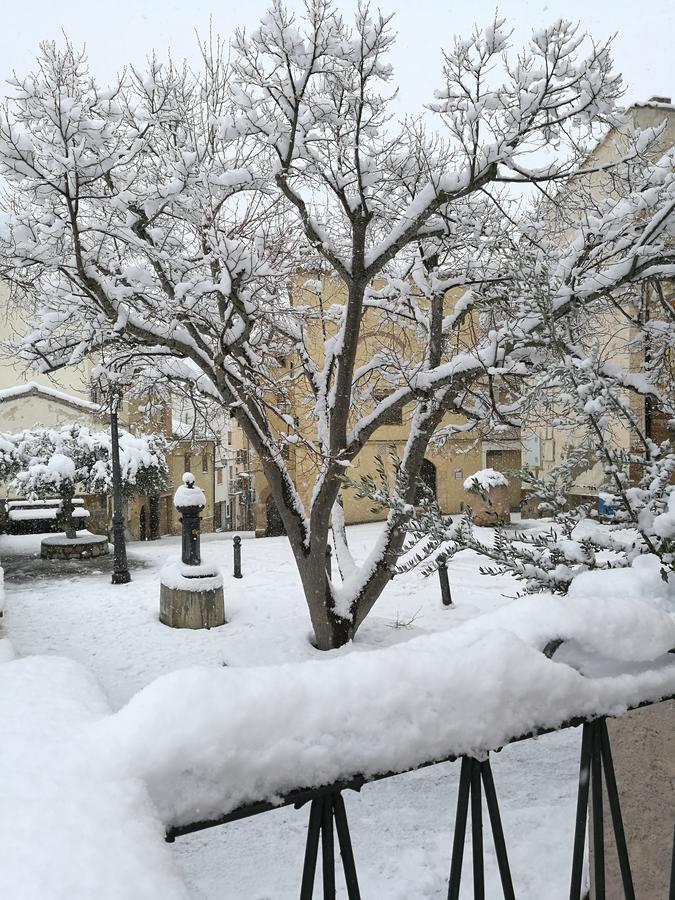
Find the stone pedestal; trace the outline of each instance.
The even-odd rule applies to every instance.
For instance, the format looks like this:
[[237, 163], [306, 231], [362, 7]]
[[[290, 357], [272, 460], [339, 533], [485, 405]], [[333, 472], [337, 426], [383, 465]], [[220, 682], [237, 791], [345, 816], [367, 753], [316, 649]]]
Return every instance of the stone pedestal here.
[[84, 534], [73, 539], [60, 535], [52, 535], [43, 539], [41, 543], [41, 555], [42, 559], [75, 560], [88, 559], [107, 555], [110, 549], [107, 536], [103, 535]]
[[170, 627], [196, 629], [217, 627], [225, 624], [223, 588], [222, 575], [209, 564], [202, 564], [200, 552], [200, 514], [206, 505], [206, 499], [191, 473], [186, 472], [174, 496], [174, 504], [181, 516], [182, 530], [182, 545], [181, 562], [169, 565], [162, 571], [160, 597], [160, 621]]
[[473, 520], [476, 525], [483, 526], [493, 526], [510, 521], [510, 503], [508, 486], [496, 486], [489, 489], [489, 504], [480, 494], [472, 492], [469, 504], [473, 511]]
[[168, 586], [162, 583], [160, 591], [160, 621], [170, 627], [198, 629], [215, 627], [225, 624], [224, 599], [222, 585], [209, 589], [191, 590]]
[[[640, 900], [665, 900], [668, 896], [672, 854], [675, 811], [675, 701], [667, 701], [656, 705], [633, 711], [618, 719], [607, 722], [636, 896]], [[605, 798], [604, 822], [605, 826], [606, 900], [623, 900], [624, 896], [608, 806]], [[590, 898], [596, 898], [592, 888]]]

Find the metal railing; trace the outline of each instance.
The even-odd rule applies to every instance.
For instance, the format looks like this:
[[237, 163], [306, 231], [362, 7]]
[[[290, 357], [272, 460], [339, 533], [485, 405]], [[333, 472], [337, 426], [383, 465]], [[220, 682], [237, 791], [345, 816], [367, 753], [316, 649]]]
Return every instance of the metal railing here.
[[[572, 719], [555, 728], [546, 728], [512, 739], [511, 744], [568, 728], [581, 726], [582, 732], [573, 850], [570, 880], [569, 900], [585, 900], [583, 879], [587, 826], [592, 837], [593, 852], [590, 866], [594, 900], [605, 900], [605, 827], [603, 801], [603, 782], [607, 798], [625, 900], [636, 900], [607, 725], [605, 715], [594, 718]], [[404, 771], [383, 773], [368, 777], [357, 775], [350, 779], [319, 788], [293, 790], [276, 802], [262, 801], [240, 807], [217, 819], [193, 822], [167, 829], [166, 840], [172, 842], [179, 837], [291, 805], [298, 809], [309, 803], [310, 808], [299, 900], [311, 900], [314, 892], [319, 851], [321, 845], [323, 900], [335, 900], [335, 833], [337, 835], [348, 900], [362, 900], [343, 792], [358, 791], [366, 784], [399, 775]], [[458, 900], [462, 881], [465, 838], [470, 814], [474, 900], [485, 900], [483, 791], [485, 798], [504, 900], [516, 900], [495, 782], [488, 753], [481, 758], [452, 756], [427, 762], [415, 769], [461, 760], [461, 767], [448, 881], [448, 900]], [[675, 900], [675, 840], [674, 836], [671, 881], [669, 900]], [[650, 701], [635, 706], [630, 709], [656, 705]], [[659, 703], [674, 699], [668, 696]]]

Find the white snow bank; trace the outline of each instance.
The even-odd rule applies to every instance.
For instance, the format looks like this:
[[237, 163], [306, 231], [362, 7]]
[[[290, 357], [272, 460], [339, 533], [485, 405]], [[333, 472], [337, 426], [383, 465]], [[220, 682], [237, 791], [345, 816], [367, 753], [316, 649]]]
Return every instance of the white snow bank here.
[[[275, 799], [299, 787], [315, 787], [358, 775], [401, 771], [435, 759], [498, 748], [513, 738], [538, 729], [555, 727], [574, 717], [618, 713], [637, 703], [675, 695], [675, 656], [666, 654], [675, 644], [675, 619], [670, 586], [670, 613], [640, 599], [658, 575], [652, 561], [627, 581], [622, 595], [618, 578], [613, 596], [596, 596], [592, 580], [582, 592], [583, 575], [575, 581], [576, 593], [572, 597], [531, 596], [444, 633], [422, 637], [386, 649], [281, 666], [240, 669], [205, 667], [191, 668], [162, 677], [135, 696], [125, 708], [98, 726], [100, 742], [121, 765], [145, 780], [167, 826], [217, 817], [249, 802]], [[612, 677], [588, 677], [568, 665], [547, 658], [539, 651], [551, 638], [571, 639], [593, 656], [615, 660]]]
[[108, 713], [107, 705], [91, 676], [77, 663], [59, 657], [29, 657], [0, 665], [0, 727], [2, 731], [2, 764], [4, 775], [0, 810], [0, 897], [17, 900], [118, 900], [129, 897], [138, 900], [187, 900], [188, 894], [173, 867], [170, 851], [163, 841], [164, 831], [142, 783], [129, 772], [107, 763], [107, 756], [93, 740], [92, 725]]
[[504, 474], [492, 468], [486, 468], [476, 472], [465, 479], [463, 486], [464, 490], [474, 492], [481, 490], [488, 491], [493, 488], [508, 485], [508, 480]]

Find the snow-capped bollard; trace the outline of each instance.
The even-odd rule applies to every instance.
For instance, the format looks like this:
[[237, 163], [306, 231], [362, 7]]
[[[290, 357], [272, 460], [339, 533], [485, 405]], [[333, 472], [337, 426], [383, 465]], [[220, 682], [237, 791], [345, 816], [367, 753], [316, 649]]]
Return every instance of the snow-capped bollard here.
[[180, 563], [169, 564], [162, 572], [160, 598], [160, 621], [169, 626], [179, 628], [210, 628], [225, 624], [222, 576], [219, 571], [210, 565], [201, 563], [200, 546], [200, 514], [206, 505], [206, 499], [202, 490], [197, 486], [193, 475], [188, 472], [183, 475], [183, 483], [178, 488], [174, 496], [174, 505], [181, 515], [182, 529], [182, 557]]
[[241, 538], [238, 534], [233, 537], [233, 557], [234, 573], [233, 571], [234, 578], [240, 579], [243, 577], [241, 567]]

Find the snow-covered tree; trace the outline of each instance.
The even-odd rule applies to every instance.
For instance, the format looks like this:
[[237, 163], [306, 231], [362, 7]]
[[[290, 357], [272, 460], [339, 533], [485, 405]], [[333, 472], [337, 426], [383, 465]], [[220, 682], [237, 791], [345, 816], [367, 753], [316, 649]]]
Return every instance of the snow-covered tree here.
[[85, 426], [74, 424], [55, 428], [35, 428], [10, 436], [9, 441], [15, 446], [18, 465], [10, 485], [18, 494], [32, 499], [58, 496], [61, 500], [60, 515], [67, 537], [76, 538], [76, 528], [73, 516], [74, 507], [73, 500], [80, 484], [86, 492], [96, 490], [98, 466], [103, 455], [105, 436], [91, 431]]
[[[33, 499], [58, 496], [61, 500], [61, 517], [68, 537], [74, 538], [76, 529], [73, 519], [73, 498], [78, 491], [93, 494], [112, 492], [112, 469], [110, 436], [107, 432], [95, 431], [84, 425], [73, 424], [54, 428], [35, 428], [11, 435], [0, 435], [0, 451], [11, 463], [4, 472], [4, 479], [11, 478], [10, 487], [19, 494]], [[120, 434], [120, 465], [123, 489], [127, 495], [142, 494], [157, 497], [168, 483], [168, 469], [165, 456], [166, 440], [157, 434], [135, 436], [125, 431]]]
[[0, 482], [8, 481], [15, 473], [19, 465], [19, 461], [15, 444], [5, 435], [0, 432]]
[[[386, 57], [393, 40], [389, 19], [361, 6], [349, 27], [326, 0], [311, 0], [298, 20], [277, 2], [252, 34], [237, 34], [229, 70], [216, 47], [205, 47], [202, 74], [152, 60], [147, 74], [130, 70], [110, 89], [100, 90], [74, 48], [45, 45], [35, 74], [17, 81], [0, 123], [0, 167], [9, 184], [2, 235], [7, 277], [40, 297], [26, 349], [49, 370], [103, 350], [116, 364], [182, 382], [234, 410], [261, 464], [292, 546], [319, 648], [337, 647], [352, 637], [394, 574], [417, 491], [417, 478], [430, 439], [452, 437], [453, 429], [513, 425], [519, 410], [508, 380], [532, 374], [543, 337], [552, 325], [616, 287], [658, 272], [664, 257], [661, 239], [673, 197], [671, 168], [642, 166], [642, 144], [629, 151], [637, 165], [627, 193], [607, 207], [556, 260], [548, 286], [549, 314], [504, 259], [548, 260], [540, 221], [521, 222], [507, 192], [525, 183], [561, 188], [588, 158], [586, 142], [599, 127], [616, 121], [620, 79], [612, 73], [609, 47], [593, 43], [565, 20], [537, 34], [515, 55], [501, 21], [454, 43], [444, 56], [443, 83], [422, 117], [394, 124], [393, 74]], [[341, 500], [344, 475], [377, 429], [404, 409], [411, 428], [392, 493], [402, 499], [391, 507], [380, 540], [364, 565], [356, 565], [347, 546]], [[297, 446], [313, 461], [313, 487], [303, 490], [288, 457]], [[332, 528], [342, 584], [327, 578], [324, 555]], [[465, 424], [448, 426], [447, 410], [462, 414]]]

